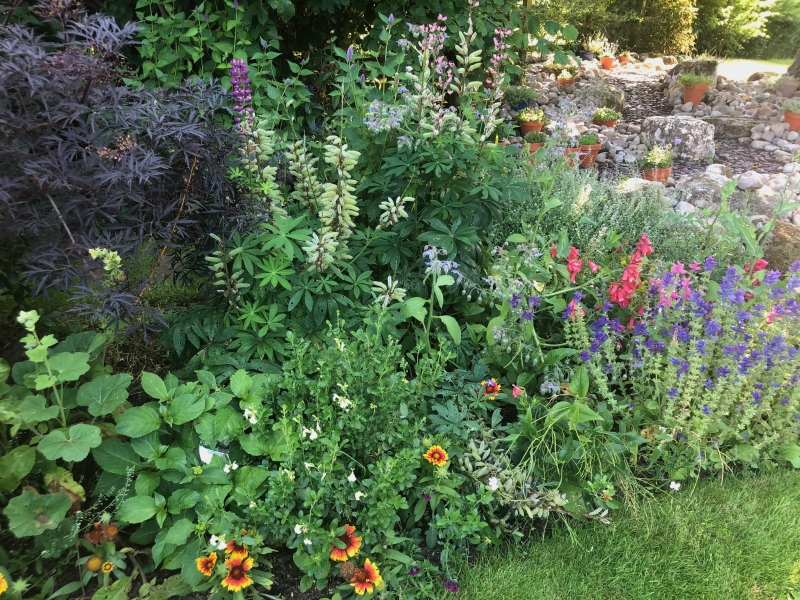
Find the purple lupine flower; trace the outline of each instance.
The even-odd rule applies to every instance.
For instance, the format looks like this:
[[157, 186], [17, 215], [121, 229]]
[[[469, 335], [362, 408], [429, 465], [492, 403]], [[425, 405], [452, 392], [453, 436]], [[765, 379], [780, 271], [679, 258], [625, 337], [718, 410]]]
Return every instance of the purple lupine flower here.
[[759, 392], [755, 391], [751, 394], [754, 399], [755, 400], [757, 401], [762, 399], [762, 395]]
[[518, 294], [513, 294], [511, 299], [510, 302], [510, 306], [513, 308], [518, 308], [521, 304], [522, 296]]
[[701, 409], [702, 414], [707, 415], [707, 416], [711, 414], [711, 408], [706, 404], [705, 403]]
[[354, 50], [352, 45], [348, 47], [346, 54], [346, 58], [349, 64], [352, 61], [353, 55]]
[[541, 298], [538, 296], [532, 296], [528, 297], [528, 302], [529, 306], [539, 307], [541, 303]]
[[704, 356], [708, 353], [705, 349], [706, 344], [707, 344], [706, 340], [699, 340], [696, 344], [696, 349], [701, 356]]
[[789, 404], [790, 400], [788, 397], [785, 397], [781, 399], [781, 403], [784, 407], [785, 406]]
[[249, 105], [252, 99], [252, 93], [248, 76], [249, 70], [243, 60], [237, 59], [233, 59], [231, 62], [230, 74], [231, 72], [232, 95], [236, 103], [234, 110], [239, 114], [233, 119], [237, 124], [237, 129], [241, 131], [241, 126], [239, 125], [244, 117], [248, 126], [251, 126], [254, 120], [254, 111]]
[[714, 270], [717, 266], [717, 262], [713, 256], [709, 256], [705, 259], [704, 266], [704, 271], [709, 272]]
[[531, 310], [529, 311], [523, 311], [520, 317], [521, 322], [522, 321], [532, 321], [535, 315], [535, 311]]
[[649, 334], [647, 327], [644, 323], [639, 323], [634, 326], [633, 335], [636, 336], [645, 336]]
[[233, 3], [233, 5], [234, 9], [238, 9], [238, 0], [234, 0]]

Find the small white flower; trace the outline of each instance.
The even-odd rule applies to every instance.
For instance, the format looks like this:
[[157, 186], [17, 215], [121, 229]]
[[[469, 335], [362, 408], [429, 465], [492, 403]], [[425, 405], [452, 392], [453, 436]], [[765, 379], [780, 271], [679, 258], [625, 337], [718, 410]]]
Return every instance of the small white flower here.
[[251, 501], [249, 505], [251, 509], [252, 508], [256, 508], [256, 506], [257, 506], [255, 501]]
[[673, 481], [669, 484], [670, 489], [677, 491], [680, 489], [681, 485], [679, 482]]
[[305, 462], [304, 465], [307, 469], [310, 469], [314, 467], [313, 463], [307, 462]]
[[357, 477], [355, 476], [354, 471], [351, 471], [351, 473], [348, 477], [348, 481], [352, 483], [356, 482], [357, 481]]
[[338, 394], [333, 394], [333, 400], [338, 404], [340, 408], [345, 409], [343, 410], [348, 411], [351, 405], [351, 401], [347, 397], [343, 396], [339, 396]]
[[312, 440], [314, 440], [318, 438], [318, 435], [317, 431], [313, 430], [310, 430], [309, 437]]
[[310, 546], [312, 545], [312, 541], [310, 539], [306, 538], [305, 538], [303, 542], [305, 545]]
[[226, 549], [227, 545], [226, 542], [222, 541], [221, 540], [217, 547], [220, 550], [222, 550]]
[[258, 420], [255, 416], [251, 416], [249, 419], [249, 421], [251, 424], [255, 424], [259, 421]]
[[219, 539], [216, 535], [212, 535], [210, 538], [209, 543], [211, 546], [217, 546]]
[[223, 467], [224, 472], [226, 473], [230, 473], [231, 469], [231, 465], [227, 464]]
[[233, 470], [237, 470], [239, 467], [239, 465], [235, 462], [233, 462], [231, 466], [232, 471]]
[[299, 536], [302, 532], [302, 528], [300, 524], [296, 524], [294, 528], [295, 533]]
[[360, 501], [363, 496], [365, 495], [363, 492], [359, 491], [355, 493], [355, 497], [356, 501]]
[[488, 481], [488, 485], [490, 489], [494, 491], [498, 490], [500, 486], [500, 482], [499, 481], [496, 477], [490, 477]]

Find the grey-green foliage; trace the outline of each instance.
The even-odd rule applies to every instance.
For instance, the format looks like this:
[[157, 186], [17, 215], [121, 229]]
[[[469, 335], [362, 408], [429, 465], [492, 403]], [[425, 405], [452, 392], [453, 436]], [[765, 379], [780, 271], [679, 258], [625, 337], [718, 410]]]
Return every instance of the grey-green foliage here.
[[532, 102], [538, 94], [537, 94], [535, 89], [531, 87], [522, 85], [524, 86], [508, 86], [504, 91], [506, 103], [512, 107], [516, 107], [524, 102]]
[[[623, 233], [621, 240], [623, 253], [629, 253], [642, 232], [647, 233], [658, 253], [658, 257], [666, 262], [690, 263], [696, 260], [701, 261], [709, 254], [714, 254], [719, 261], [733, 261], [743, 253], [741, 243], [732, 236], [708, 235], [705, 229], [676, 217], [662, 189], [650, 185], [628, 193], [617, 190], [617, 178], [598, 179], [596, 169], [581, 170], [570, 168], [557, 171], [551, 197], [560, 201], [560, 205], [544, 214], [539, 233], [545, 237], [555, 236], [562, 230], [568, 231], [570, 244], [581, 250], [582, 255], [590, 259], [603, 251], [603, 242], [609, 232]], [[505, 209], [503, 222], [497, 224], [492, 231], [492, 244], [501, 245], [513, 233], [522, 233], [536, 222], [546, 191], [546, 185], [534, 186], [529, 203], [523, 204], [511, 204]], [[536, 170], [540, 173], [546, 173], [550, 166], [544, 165]]]

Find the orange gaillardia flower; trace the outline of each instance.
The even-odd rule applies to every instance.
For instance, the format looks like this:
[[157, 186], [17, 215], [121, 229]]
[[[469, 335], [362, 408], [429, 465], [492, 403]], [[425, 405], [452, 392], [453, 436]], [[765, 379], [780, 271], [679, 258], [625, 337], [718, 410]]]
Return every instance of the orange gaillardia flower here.
[[0, 596], [8, 590], [8, 583], [2, 573], [0, 573]]
[[440, 467], [444, 465], [449, 459], [447, 452], [440, 446], [435, 445], [430, 447], [424, 455], [424, 458], [435, 466]]
[[225, 563], [229, 570], [225, 578], [222, 580], [221, 585], [226, 588], [231, 592], [237, 592], [251, 585], [254, 581], [246, 574], [253, 566], [254, 561], [251, 556], [250, 558], [229, 558]]
[[103, 573], [107, 574], [112, 572], [114, 567], [113, 563], [109, 561], [103, 563], [101, 569]]
[[198, 558], [196, 562], [197, 568], [203, 575], [207, 576], [211, 576], [216, 565], [217, 559], [217, 553], [212, 553], [206, 557], [202, 557]]
[[245, 559], [248, 555], [247, 546], [243, 544], [239, 544], [234, 540], [230, 540], [227, 544], [225, 551], [226, 555], [231, 555], [228, 557], [232, 559], [237, 558]]
[[368, 559], [366, 559], [363, 568], [356, 568], [353, 576], [350, 581], [357, 595], [363, 595], [366, 593], [372, 593], [374, 588], [378, 588], [382, 586], [383, 582], [380, 572], [377, 566]]
[[348, 524], [345, 525], [346, 532], [337, 538], [345, 544], [345, 548], [340, 548], [332, 543], [332, 549], [330, 554], [330, 558], [335, 561], [346, 561], [350, 557], [354, 556], [359, 552], [363, 538], [355, 535], [356, 527]]
[[95, 573], [101, 570], [103, 562], [102, 558], [100, 556], [94, 555], [87, 560], [86, 565], [87, 570]]
[[494, 400], [495, 398], [502, 388], [502, 386], [494, 379], [490, 379], [481, 382], [484, 387], [483, 395], [488, 396], [488, 400]]

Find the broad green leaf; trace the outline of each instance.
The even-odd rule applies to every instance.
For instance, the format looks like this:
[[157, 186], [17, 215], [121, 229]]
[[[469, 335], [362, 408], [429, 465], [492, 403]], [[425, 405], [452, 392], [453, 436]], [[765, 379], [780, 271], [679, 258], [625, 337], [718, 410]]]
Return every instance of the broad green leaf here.
[[42, 495], [28, 490], [11, 499], [3, 511], [8, 521], [8, 528], [18, 537], [36, 536], [47, 530], [55, 529], [64, 519], [72, 503], [69, 497], [64, 493]]
[[186, 465], [186, 456], [183, 450], [177, 447], [170, 447], [163, 456], [154, 460], [155, 465], [160, 471], [173, 470], [182, 470]]
[[176, 596], [182, 598], [191, 596], [192, 587], [186, 582], [181, 574], [176, 574], [169, 577], [163, 582], [149, 588], [147, 595], [147, 600], [164, 600]]
[[43, 438], [38, 446], [39, 451], [49, 460], [61, 459], [74, 462], [81, 461], [87, 457], [91, 449], [100, 445], [102, 440], [100, 427], [80, 423], [70, 427], [66, 434], [63, 429], [52, 431]]
[[84, 374], [89, 371], [90, 367], [88, 363], [90, 355], [84, 352], [62, 352], [49, 358], [48, 362], [51, 370], [55, 372], [59, 381], [76, 381]]
[[180, 546], [186, 543], [190, 534], [195, 530], [195, 525], [188, 519], [184, 518], [175, 522], [170, 528], [163, 541], [165, 543]]
[[201, 497], [197, 491], [186, 489], [179, 489], [171, 495], [168, 501], [168, 508], [170, 513], [175, 514], [193, 507], [200, 501]]
[[248, 374], [242, 369], [238, 369], [230, 379], [230, 384], [231, 392], [236, 396], [243, 399], [248, 395], [252, 385], [252, 380]]
[[71, 472], [61, 467], [56, 467], [55, 470], [45, 474], [44, 478], [45, 484], [50, 491], [54, 493], [72, 493], [83, 501], [86, 501], [86, 496], [85, 489], [79, 483], [75, 482]]
[[549, 351], [545, 356], [544, 361], [544, 365], [552, 365], [556, 364], [569, 357], [577, 353], [577, 350], [569, 348], [559, 348]]
[[384, 556], [390, 559], [395, 560], [404, 564], [408, 565], [413, 563], [413, 559], [407, 555], [400, 552], [396, 550], [390, 548], [385, 550], [384, 551]]
[[81, 386], [77, 393], [77, 403], [81, 406], [86, 406], [91, 415], [96, 417], [108, 415], [128, 398], [127, 389], [132, 380], [131, 376], [125, 373], [114, 375], [102, 375]]
[[127, 576], [113, 582], [107, 587], [102, 587], [93, 595], [92, 600], [128, 600], [129, 594], [131, 589], [132, 583], [131, 577]]
[[150, 471], [142, 471], [137, 476], [134, 488], [137, 496], [150, 496], [155, 492], [161, 480], [160, 474]]
[[461, 330], [456, 319], [451, 316], [444, 315], [439, 317], [439, 318], [445, 325], [449, 333], [458, 347], [461, 343]]
[[800, 445], [788, 443], [781, 445], [778, 449], [778, 455], [791, 463], [794, 468], [800, 469]]
[[150, 396], [161, 401], [166, 400], [168, 396], [168, 394], [165, 383], [158, 375], [144, 371], [141, 373], [141, 382], [143, 390]]
[[400, 311], [403, 316], [407, 318], [412, 317], [424, 324], [427, 315], [427, 311], [425, 307], [427, 300], [419, 297], [413, 297], [405, 300], [402, 305]]
[[136, 453], [147, 461], [153, 460], [159, 456], [168, 449], [166, 445], [161, 444], [159, 437], [157, 432], [151, 432], [146, 435], [131, 440], [131, 446]]
[[130, 443], [126, 443], [116, 438], [109, 438], [104, 440], [99, 447], [95, 448], [92, 452], [94, 459], [103, 470], [118, 475], [126, 475], [129, 469], [136, 471], [141, 467], [141, 461], [139, 457], [133, 449]]
[[168, 414], [172, 419], [172, 425], [179, 425], [193, 420], [200, 416], [205, 409], [205, 397], [191, 393], [181, 395], [173, 399], [169, 407]]
[[157, 509], [156, 503], [154, 498], [149, 496], [135, 496], [125, 500], [116, 513], [116, 518], [123, 521], [134, 524], [141, 523], [155, 516]]
[[121, 415], [116, 428], [117, 433], [133, 438], [141, 437], [159, 429], [161, 425], [161, 419], [158, 413], [152, 408], [148, 406], [130, 408]]
[[17, 488], [22, 479], [30, 473], [34, 465], [36, 457], [36, 453], [34, 448], [28, 445], [23, 445], [12, 449], [0, 458], [0, 493], [12, 491]]
[[29, 424], [33, 424], [57, 418], [60, 412], [59, 407], [55, 406], [46, 407], [46, 399], [42, 396], [28, 396], [22, 401], [18, 407], [19, 415], [22, 420]]
[[574, 376], [570, 384], [570, 390], [577, 398], [583, 398], [587, 395], [589, 387], [589, 378], [585, 366], [581, 365], [576, 371]]

